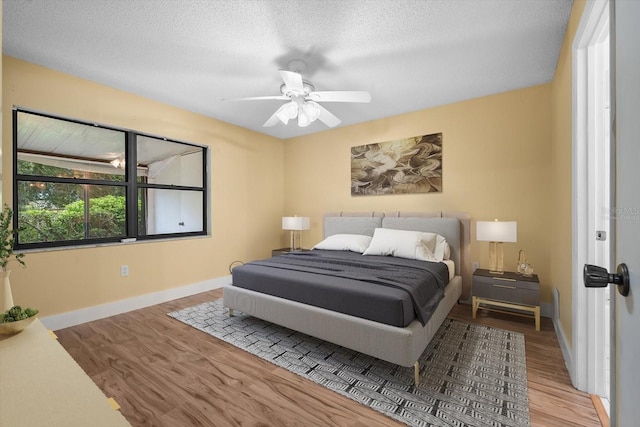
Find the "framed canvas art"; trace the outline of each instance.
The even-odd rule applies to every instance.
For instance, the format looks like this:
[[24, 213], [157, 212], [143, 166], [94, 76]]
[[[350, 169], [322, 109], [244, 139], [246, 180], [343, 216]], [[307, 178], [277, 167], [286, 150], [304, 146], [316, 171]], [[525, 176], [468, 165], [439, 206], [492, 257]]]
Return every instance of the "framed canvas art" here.
[[351, 194], [355, 196], [370, 195], [404, 194], [442, 192], [442, 133], [431, 134], [359, 146], [351, 147]]

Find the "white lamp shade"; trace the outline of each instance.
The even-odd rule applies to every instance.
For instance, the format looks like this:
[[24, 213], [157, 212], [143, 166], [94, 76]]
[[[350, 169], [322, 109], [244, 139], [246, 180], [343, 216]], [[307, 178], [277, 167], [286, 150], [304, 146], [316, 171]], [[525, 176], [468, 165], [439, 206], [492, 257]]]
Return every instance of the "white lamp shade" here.
[[477, 233], [476, 240], [480, 241], [499, 242], [517, 242], [517, 222], [513, 221], [478, 221], [476, 224], [476, 229]]
[[294, 216], [296, 217], [282, 217], [282, 230], [308, 230], [310, 227], [310, 217], [300, 217]]

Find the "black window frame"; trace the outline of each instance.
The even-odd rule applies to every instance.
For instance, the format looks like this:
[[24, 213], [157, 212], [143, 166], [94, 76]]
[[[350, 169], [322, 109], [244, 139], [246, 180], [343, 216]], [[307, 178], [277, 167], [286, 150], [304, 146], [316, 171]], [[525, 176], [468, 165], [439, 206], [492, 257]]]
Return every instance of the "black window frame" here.
[[[147, 241], [182, 238], [187, 238], [208, 235], [209, 214], [208, 201], [209, 167], [208, 169], [209, 147], [165, 137], [117, 127], [93, 123], [22, 108], [14, 107], [12, 113], [13, 137], [12, 170], [13, 200], [13, 225], [15, 230], [19, 229], [18, 217], [19, 201], [18, 187], [20, 182], [36, 182], [125, 187], [126, 235], [121, 236], [58, 241], [23, 243], [19, 242], [19, 233], [14, 246], [16, 250], [54, 248], [60, 248], [72, 246], [93, 246], [116, 243], [132, 239], [139, 241]], [[95, 179], [57, 177], [36, 175], [23, 175], [18, 173], [18, 113], [31, 114], [88, 126], [123, 132], [125, 139], [125, 181], [115, 181]], [[173, 143], [195, 147], [202, 150], [202, 187], [178, 185], [157, 184], [145, 182], [137, 182], [137, 136], [153, 138]], [[202, 193], [202, 231], [178, 232], [147, 235], [138, 233], [138, 189], [154, 189], [184, 191], [196, 191]], [[85, 224], [88, 218], [85, 212]]]

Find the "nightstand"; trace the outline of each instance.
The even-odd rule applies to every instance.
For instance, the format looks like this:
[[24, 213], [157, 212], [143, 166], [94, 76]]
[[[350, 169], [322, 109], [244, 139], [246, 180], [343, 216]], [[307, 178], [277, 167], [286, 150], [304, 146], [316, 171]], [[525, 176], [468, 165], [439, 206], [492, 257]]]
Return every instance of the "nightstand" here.
[[[291, 253], [292, 252], [291, 248], [287, 247], [285, 248], [273, 249], [272, 252], [272, 257], [275, 256]], [[311, 250], [309, 249], [301, 249], [296, 252], [305, 252]]]
[[[476, 313], [479, 308], [500, 312], [534, 318], [536, 331], [540, 331], [540, 287], [538, 276], [534, 274], [530, 278], [511, 272], [505, 272], [501, 274], [496, 274], [484, 269], [476, 269], [473, 274], [472, 285], [472, 317], [476, 319]], [[498, 308], [506, 308], [510, 311], [502, 310]]]

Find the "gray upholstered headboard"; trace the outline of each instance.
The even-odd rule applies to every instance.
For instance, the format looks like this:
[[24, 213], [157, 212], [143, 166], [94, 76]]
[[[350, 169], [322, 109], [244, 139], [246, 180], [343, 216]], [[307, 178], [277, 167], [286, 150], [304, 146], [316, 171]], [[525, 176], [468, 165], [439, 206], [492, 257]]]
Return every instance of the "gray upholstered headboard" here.
[[376, 216], [356, 216], [325, 214], [324, 219], [324, 238], [336, 234], [355, 234], [373, 236], [375, 228], [381, 228], [383, 219], [382, 214]]
[[456, 264], [456, 275], [462, 276], [463, 285], [462, 296], [463, 301], [469, 298], [470, 291], [472, 270], [470, 260], [470, 218], [468, 214], [460, 212], [437, 212], [395, 212], [391, 213], [369, 212], [346, 212], [328, 213], [324, 215], [324, 238], [336, 234], [359, 234], [372, 236], [376, 228], [384, 228], [430, 232], [436, 233], [445, 237], [451, 248], [451, 258]]

